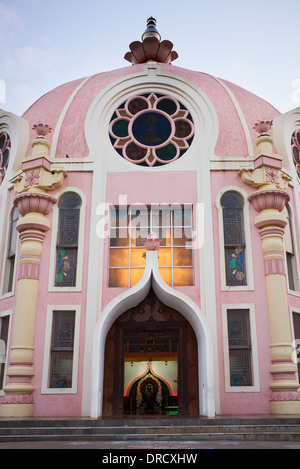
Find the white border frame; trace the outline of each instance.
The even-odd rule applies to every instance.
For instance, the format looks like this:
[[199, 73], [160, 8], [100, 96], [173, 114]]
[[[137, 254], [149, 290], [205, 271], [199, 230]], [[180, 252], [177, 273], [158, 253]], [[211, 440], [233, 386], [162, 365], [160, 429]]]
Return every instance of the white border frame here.
[[147, 295], [152, 287], [157, 297], [165, 304], [179, 311], [189, 322], [193, 328], [198, 342], [198, 372], [199, 394], [199, 414], [209, 417], [214, 417], [216, 413], [215, 400], [214, 371], [213, 345], [210, 326], [204, 314], [192, 300], [182, 293], [177, 291], [165, 283], [160, 274], [158, 264], [158, 255], [157, 251], [147, 251], [146, 256], [146, 265], [144, 274], [141, 280], [133, 287], [113, 299], [105, 308], [100, 316], [94, 329], [92, 363], [92, 385], [91, 408], [91, 418], [97, 418], [102, 416], [103, 397], [105, 346], [107, 334], [111, 326], [120, 315], [125, 311], [141, 302]]
[[[293, 318], [293, 313], [298, 314], [300, 314], [300, 307], [289, 306], [290, 316], [291, 331], [292, 337], [292, 346], [295, 340], [295, 334]], [[298, 392], [300, 392], [300, 383], [299, 381], [300, 377], [298, 371], [298, 367], [296, 363], [296, 370], [295, 372], [297, 380], [299, 384]]]
[[298, 239], [299, 239], [296, 235], [295, 212], [291, 203], [287, 203], [291, 215], [290, 220], [290, 227], [293, 245], [294, 249], [294, 253], [296, 272], [294, 272], [296, 279], [295, 277], [296, 290], [291, 290], [289, 287], [289, 283], [287, 263], [286, 255], [285, 240], [284, 236], [284, 251], [285, 259], [286, 273], [287, 289], [287, 293], [295, 296], [300, 297], [300, 293], [299, 262]]
[[[5, 386], [7, 376], [6, 376], [8, 364], [9, 360], [8, 361], [9, 356], [10, 346], [11, 333], [12, 321], [12, 315], [13, 311], [12, 310], [8, 310], [6, 311], [0, 312], [0, 319], [1, 319], [8, 316], [9, 318], [8, 338], [8, 340], [6, 346], [6, 359], [5, 363], [4, 376], [3, 385]], [[0, 390], [0, 397], [4, 396], [4, 394], [5, 394], [3, 390]]]
[[[47, 311], [44, 346], [44, 354], [42, 378], [41, 394], [76, 394], [78, 386], [78, 376], [79, 354], [80, 327], [81, 321], [81, 305], [47, 305]], [[48, 383], [50, 368], [50, 355], [53, 320], [53, 311], [75, 311], [75, 324], [73, 358], [72, 381], [72, 388], [49, 388]]]
[[[97, 233], [98, 215], [97, 208], [106, 201], [106, 193], [107, 187], [106, 174], [113, 172], [123, 172], [126, 179], [126, 172], [136, 172], [159, 173], [190, 170], [195, 172], [197, 179], [197, 202], [204, 204], [205, 228], [204, 238], [206, 242], [205, 249], [199, 249], [200, 282], [201, 309], [207, 316], [207, 320], [212, 331], [217, 331], [216, 306], [216, 297], [210, 293], [215, 290], [215, 280], [214, 265], [211, 261], [214, 257], [213, 230], [213, 223], [211, 209], [211, 194], [210, 161], [214, 156], [214, 150], [217, 142], [219, 129], [218, 117], [210, 100], [198, 86], [186, 79], [170, 72], [162, 71], [160, 65], [155, 63], [148, 63], [137, 73], [119, 78], [101, 91], [92, 104], [86, 116], [85, 127], [86, 140], [90, 151], [89, 160], [94, 162], [94, 180], [92, 196], [90, 232], [89, 268], [87, 292], [87, 310], [85, 342], [82, 411], [82, 415], [90, 415], [90, 405], [93, 393], [91, 386], [94, 371], [90, 366], [93, 353], [91, 341], [98, 319], [102, 316], [101, 306], [102, 302], [103, 258], [106, 254], [104, 250], [104, 240], [98, 238]], [[111, 117], [118, 106], [131, 96], [147, 92], [151, 92], [172, 95], [190, 110], [195, 126], [195, 134], [193, 143], [187, 152], [179, 159], [171, 164], [158, 167], [147, 168], [127, 162], [124, 158], [117, 154], [111, 144], [107, 130]], [[218, 351], [217, 335], [215, 332], [213, 336], [214, 374], [214, 405], [218, 413], [220, 407], [219, 394]]]
[[10, 240], [11, 217], [13, 212], [15, 208], [13, 205], [8, 211], [8, 215], [7, 217], [8, 223], [6, 223], [6, 230], [3, 242], [5, 246], [3, 250], [4, 255], [1, 260], [2, 263], [1, 268], [0, 292], [0, 300], [11, 297], [15, 295], [16, 279], [16, 275], [18, 263], [19, 245], [19, 232], [17, 232], [16, 244], [15, 261], [13, 278], [12, 289], [10, 292], [4, 293], [3, 292], [5, 273], [7, 260], [8, 250], [8, 244]]
[[[85, 220], [87, 201], [86, 195], [79, 189], [75, 187], [67, 187], [56, 193], [57, 202], [53, 207], [52, 232], [50, 254], [49, 279], [48, 280], [48, 291], [65, 293], [66, 292], [78, 292], [82, 291], [83, 271], [84, 238], [85, 230]], [[74, 192], [81, 198], [82, 202], [80, 210], [78, 242], [77, 268], [76, 277], [76, 286], [72, 287], [56, 287], [55, 284], [56, 260], [56, 248], [58, 227], [59, 213], [58, 203], [60, 198], [65, 194], [70, 192]]]
[[[257, 348], [257, 335], [255, 311], [255, 305], [252, 303], [242, 303], [238, 304], [222, 304], [222, 314], [223, 336], [223, 349], [224, 363], [225, 385], [225, 392], [236, 392], [240, 393], [251, 392], [260, 392], [259, 373], [258, 346]], [[251, 343], [252, 372], [253, 386], [230, 386], [230, 373], [229, 352], [228, 331], [227, 310], [249, 310], [250, 331]]]
[[[248, 194], [242, 189], [236, 186], [226, 186], [219, 191], [216, 200], [216, 205], [218, 212], [219, 245], [220, 259], [221, 291], [245, 291], [254, 290], [254, 278], [253, 269], [252, 248], [251, 233], [250, 214], [250, 210], [248, 198]], [[230, 286], [226, 285], [226, 278], [225, 259], [224, 246], [223, 223], [223, 212], [221, 204], [221, 197], [228, 192], [236, 192], [242, 197], [244, 202], [243, 213], [244, 224], [245, 240], [246, 247], [245, 252], [246, 271], [247, 279], [247, 285], [235, 286]]]

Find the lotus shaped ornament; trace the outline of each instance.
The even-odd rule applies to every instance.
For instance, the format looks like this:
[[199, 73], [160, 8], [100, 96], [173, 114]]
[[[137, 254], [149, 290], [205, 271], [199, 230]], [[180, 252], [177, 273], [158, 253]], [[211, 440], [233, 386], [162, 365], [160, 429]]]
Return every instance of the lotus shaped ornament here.
[[273, 122], [272, 120], [260, 119], [262, 120], [258, 120], [258, 122], [254, 125], [253, 129], [257, 131], [259, 135], [268, 135], [268, 133], [270, 130], [273, 124]]
[[39, 124], [35, 124], [32, 128], [33, 131], [34, 129], [36, 133], [38, 138], [45, 138], [50, 132], [51, 134], [52, 128], [47, 124], [43, 124], [41, 121]]

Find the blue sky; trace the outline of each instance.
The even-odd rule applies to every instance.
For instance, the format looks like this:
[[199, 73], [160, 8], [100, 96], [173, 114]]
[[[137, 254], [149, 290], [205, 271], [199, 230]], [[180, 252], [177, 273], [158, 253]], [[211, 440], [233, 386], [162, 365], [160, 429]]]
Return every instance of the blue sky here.
[[215, 0], [211, 2], [200, 0], [138, 0], [113, 0], [52, 0], [45, 2], [38, 0], [0, 0], [0, 101], [4, 82], [6, 86], [5, 104], [0, 102], [0, 107], [20, 115], [39, 97], [62, 83], [93, 74], [130, 65], [124, 59], [124, 55], [129, 49], [130, 42], [140, 39], [146, 27], [147, 17], [154, 16], [157, 20], [157, 27], [163, 39], [171, 40], [179, 56], [174, 65], [204, 72], [233, 82], [266, 99], [280, 111], [285, 112], [300, 105], [300, 89], [299, 30], [300, 0], [254, 0], [250, 2], [239, 0]]

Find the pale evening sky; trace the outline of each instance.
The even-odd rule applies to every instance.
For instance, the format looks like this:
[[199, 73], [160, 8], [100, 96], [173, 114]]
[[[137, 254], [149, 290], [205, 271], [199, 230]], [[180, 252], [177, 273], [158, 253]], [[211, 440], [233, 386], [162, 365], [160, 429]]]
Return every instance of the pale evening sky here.
[[53, 0], [46, 2], [38, 0], [0, 0], [0, 108], [20, 115], [39, 97], [57, 86], [66, 82], [98, 73], [131, 65], [123, 58], [131, 41], [140, 40], [146, 26], [147, 17], [154, 16], [157, 20], [157, 27], [163, 39], [171, 40], [179, 56], [174, 65], [211, 74], [233, 82], [264, 98], [281, 112], [285, 112], [300, 105], [300, 62], [298, 58], [300, 5], [299, 0], [270, 0], [260, 1], [216, 0], [209, 2], [202, 0], [127, 0], [84, 0]]

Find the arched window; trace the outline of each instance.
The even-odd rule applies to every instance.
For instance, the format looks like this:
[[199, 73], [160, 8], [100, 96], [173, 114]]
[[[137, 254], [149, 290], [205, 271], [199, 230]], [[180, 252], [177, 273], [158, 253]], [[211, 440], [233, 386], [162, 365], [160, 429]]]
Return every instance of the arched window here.
[[289, 289], [293, 291], [298, 290], [298, 281], [297, 266], [295, 252], [295, 246], [293, 232], [292, 216], [290, 208], [287, 204], [282, 212], [286, 215], [287, 220], [287, 224], [285, 228], [285, 236], [284, 234], [286, 256], [287, 270], [288, 283]]
[[226, 286], [238, 286], [247, 285], [245, 254], [246, 243], [245, 242], [244, 219], [244, 202], [242, 197], [238, 193], [231, 191], [224, 194], [221, 199], [221, 203], [223, 215], [223, 232], [224, 240], [225, 260], [226, 282]]
[[20, 216], [18, 209], [14, 208], [11, 212], [9, 223], [9, 234], [7, 246], [6, 263], [5, 262], [4, 278], [3, 289], [2, 293], [4, 294], [12, 292], [13, 288], [13, 284], [15, 268], [16, 250], [18, 233], [16, 228], [17, 222]]
[[57, 242], [56, 265], [55, 286], [62, 287], [71, 287], [76, 286], [77, 258], [78, 254], [78, 240], [79, 232], [80, 210], [82, 203], [82, 201], [79, 195], [73, 192], [63, 194], [58, 203], [59, 212], [59, 216]]

